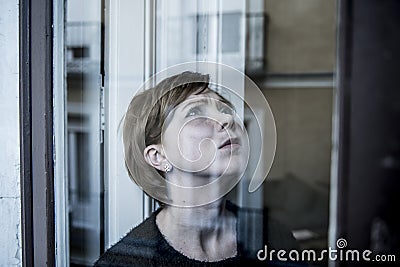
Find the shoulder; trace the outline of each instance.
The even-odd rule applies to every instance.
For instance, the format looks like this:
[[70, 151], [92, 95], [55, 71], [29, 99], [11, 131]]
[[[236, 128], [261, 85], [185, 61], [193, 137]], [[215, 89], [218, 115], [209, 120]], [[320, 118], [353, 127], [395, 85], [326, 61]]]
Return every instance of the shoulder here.
[[[262, 265], [266, 264], [269, 266], [307, 266], [304, 262], [300, 261], [296, 262], [288, 261], [283, 262], [276, 258], [276, 252], [282, 250], [288, 253], [293, 250], [294, 250], [301, 254], [301, 249], [297, 241], [294, 237], [290, 228], [280, 221], [269, 216], [268, 210], [264, 209], [242, 208], [235, 205], [232, 209], [236, 211], [238, 223], [238, 243], [240, 250], [242, 256]], [[266, 251], [270, 251], [268, 263], [258, 259], [258, 255], [265, 255]]]
[[279, 249], [290, 250], [294, 249], [297, 250], [301, 249], [297, 241], [294, 237], [291, 230], [287, 226], [281, 222], [266, 215], [266, 221], [264, 226], [265, 228], [267, 244], [272, 248]]
[[270, 217], [267, 209], [259, 209], [239, 207], [233, 203], [229, 203], [228, 209], [232, 211], [236, 214], [238, 221], [238, 231], [239, 237], [251, 244], [250, 246], [254, 249], [259, 248], [263, 248], [265, 244], [269, 247], [276, 249], [297, 249], [299, 248], [298, 244], [291, 231], [286, 225], [279, 221]]
[[105, 253], [101, 255], [94, 265], [95, 266], [153, 266], [152, 261], [158, 257], [160, 252], [159, 249], [160, 237], [159, 237], [155, 220], [156, 213], [153, 213], [150, 217], [134, 228], [115, 244], [110, 247]]

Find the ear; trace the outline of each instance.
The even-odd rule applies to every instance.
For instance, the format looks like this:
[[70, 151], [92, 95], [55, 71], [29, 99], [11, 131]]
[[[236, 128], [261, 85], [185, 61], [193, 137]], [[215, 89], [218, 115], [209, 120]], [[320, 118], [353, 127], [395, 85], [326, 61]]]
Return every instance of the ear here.
[[153, 167], [161, 171], [163, 171], [163, 167], [162, 163], [165, 162], [166, 159], [163, 153], [163, 151], [161, 147], [161, 145], [148, 145], [144, 150], [144, 157], [147, 163]]

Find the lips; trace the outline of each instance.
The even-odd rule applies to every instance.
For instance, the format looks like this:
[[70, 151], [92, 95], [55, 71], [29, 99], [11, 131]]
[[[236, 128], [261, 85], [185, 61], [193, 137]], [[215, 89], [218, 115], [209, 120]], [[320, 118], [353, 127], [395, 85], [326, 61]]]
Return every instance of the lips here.
[[221, 144], [218, 148], [219, 149], [230, 148], [236, 146], [240, 146], [240, 142], [239, 138], [231, 138], [233, 139], [228, 139]]

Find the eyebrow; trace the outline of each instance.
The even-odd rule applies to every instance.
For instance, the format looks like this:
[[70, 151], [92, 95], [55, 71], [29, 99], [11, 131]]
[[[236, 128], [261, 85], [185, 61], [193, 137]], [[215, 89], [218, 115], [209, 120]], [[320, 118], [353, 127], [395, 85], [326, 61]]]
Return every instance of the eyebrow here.
[[181, 109], [183, 111], [190, 106], [194, 104], [200, 104], [198, 103], [207, 104], [210, 102], [210, 98], [208, 98], [204, 97], [206, 98], [196, 99], [198, 100], [194, 99], [188, 100], [188, 104], [187, 102]]

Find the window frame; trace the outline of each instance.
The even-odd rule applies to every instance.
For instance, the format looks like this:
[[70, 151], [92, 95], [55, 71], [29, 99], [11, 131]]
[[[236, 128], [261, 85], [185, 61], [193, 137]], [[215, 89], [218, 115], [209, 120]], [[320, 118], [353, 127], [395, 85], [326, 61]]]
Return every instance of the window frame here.
[[20, 121], [21, 185], [22, 247], [23, 266], [55, 266], [55, 225], [54, 192], [53, 129], [53, 12], [53, 0], [19, 0], [20, 63], [20, 90]]

